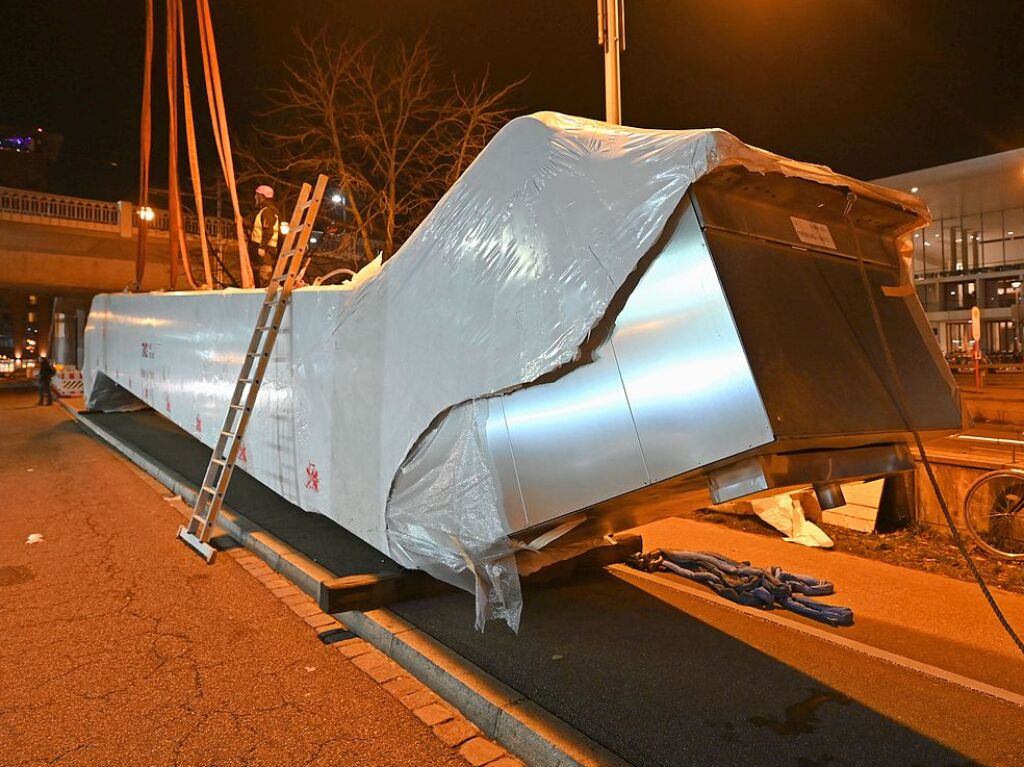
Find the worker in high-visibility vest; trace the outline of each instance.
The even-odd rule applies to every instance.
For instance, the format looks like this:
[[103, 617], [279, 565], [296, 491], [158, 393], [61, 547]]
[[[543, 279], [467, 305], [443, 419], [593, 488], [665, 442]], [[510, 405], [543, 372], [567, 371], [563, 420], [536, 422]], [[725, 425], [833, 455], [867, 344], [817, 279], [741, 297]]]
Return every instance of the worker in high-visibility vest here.
[[269, 282], [272, 275], [276, 259], [280, 228], [280, 214], [273, 201], [274, 191], [272, 187], [264, 184], [257, 187], [255, 191], [255, 215], [252, 222], [250, 240], [255, 247], [258, 258], [258, 273], [261, 287], [265, 287]]

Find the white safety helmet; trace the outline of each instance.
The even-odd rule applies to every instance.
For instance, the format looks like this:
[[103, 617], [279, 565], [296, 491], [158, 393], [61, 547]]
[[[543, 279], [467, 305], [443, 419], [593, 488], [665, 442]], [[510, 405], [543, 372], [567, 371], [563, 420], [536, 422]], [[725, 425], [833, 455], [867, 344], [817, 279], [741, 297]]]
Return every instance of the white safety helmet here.
[[259, 186], [255, 189], [255, 193], [268, 199], [273, 199], [274, 195], [274, 189], [268, 185], [264, 184]]

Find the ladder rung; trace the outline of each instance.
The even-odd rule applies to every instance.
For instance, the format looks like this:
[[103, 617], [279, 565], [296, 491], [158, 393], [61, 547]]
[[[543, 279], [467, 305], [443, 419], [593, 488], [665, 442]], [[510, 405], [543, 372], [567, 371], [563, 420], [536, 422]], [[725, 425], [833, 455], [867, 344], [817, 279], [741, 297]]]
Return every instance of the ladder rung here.
[[242, 410], [244, 410], [248, 409], [246, 405], [232, 404], [230, 406], [229, 404], [229, 409]]
[[263, 356], [265, 357], [270, 356], [270, 352], [248, 352], [246, 356], [253, 357], [259, 357]]
[[279, 326], [275, 325], [260, 325], [256, 327], [256, 331], [260, 331], [272, 329], [278, 329]]
[[213, 458], [212, 457], [210, 463], [222, 466], [226, 466], [226, 461], [221, 459]]
[[232, 437], [236, 436], [236, 432], [226, 431], [222, 431], [219, 435], [224, 436]]
[[203, 485], [202, 488], [203, 491], [215, 496], [219, 494], [217, 488], [206, 485]]
[[258, 379], [252, 378], [240, 378], [239, 380], [238, 378], [238, 383], [249, 383], [249, 384], [258, 382]]

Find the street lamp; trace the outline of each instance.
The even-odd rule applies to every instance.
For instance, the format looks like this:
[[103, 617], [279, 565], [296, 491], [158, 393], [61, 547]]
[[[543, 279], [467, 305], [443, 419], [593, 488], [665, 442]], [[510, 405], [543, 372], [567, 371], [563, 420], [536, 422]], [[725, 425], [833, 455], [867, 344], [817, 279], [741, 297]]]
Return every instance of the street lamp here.
[[624, 5], [625, 0], [597, 0], [598, 26], [598, 44], [603, 46], [605, 57], [605, 77], [606, 121], [615, 124], [621, 124], [620, 53], [625, 50]]
[[138, 214], [141, 221], [148, 222], [152, 222], [155, 218], [155, 213], [152, 208], [147, 206], [139, 207]]
[[340, 204], [343, 198], [341, 194], [336, 192], [331, 196], [331, 201], [335, 204]]

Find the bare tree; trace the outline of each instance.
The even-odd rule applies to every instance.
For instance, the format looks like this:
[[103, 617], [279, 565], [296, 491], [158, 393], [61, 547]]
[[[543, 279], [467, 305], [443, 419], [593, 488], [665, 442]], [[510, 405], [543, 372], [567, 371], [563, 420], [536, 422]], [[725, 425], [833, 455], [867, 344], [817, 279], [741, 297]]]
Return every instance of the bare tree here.
[[487, 76], [466, 88], [453, 79], [448, 85], [441, 78], [435, 53], [422, 41], [385, 50], [378, 42], [331, 42], [322, 34], [310, 41], [300, 40], [303, 50], [298, 63], [288, 67], [285, 85], [270, 92], [273, 107], [258, 117], [252, 140], [239, 149], [249, 178], [270, 178], [287, 188], [327, 171], [344, 196], [345, 219], [365, 261], [372, 260], [380, 250], [386, 261], [397, 249], [513, 111], [503, 104], [518, 83], [492, 89]]

